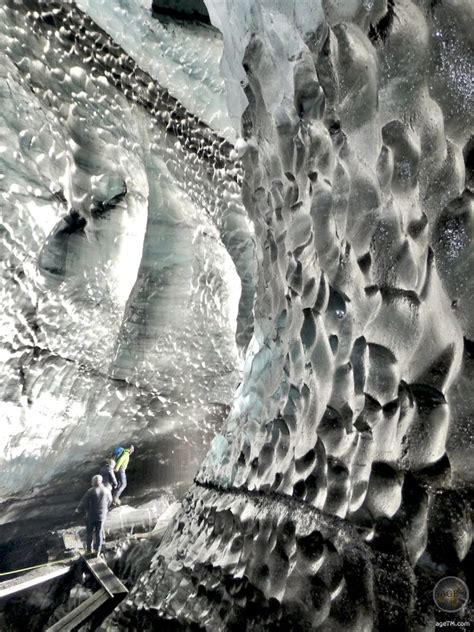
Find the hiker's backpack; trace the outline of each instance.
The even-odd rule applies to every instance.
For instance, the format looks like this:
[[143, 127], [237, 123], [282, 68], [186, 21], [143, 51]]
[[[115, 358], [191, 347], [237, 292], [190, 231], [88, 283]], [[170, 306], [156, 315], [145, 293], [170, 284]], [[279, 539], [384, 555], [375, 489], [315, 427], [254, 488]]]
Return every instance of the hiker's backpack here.
[[114, 460], [117, 461], [123, 453], [124, 452], [124, 448], [122, 447], [118, 447], [116, 448], [115, 448], [112, 454]]

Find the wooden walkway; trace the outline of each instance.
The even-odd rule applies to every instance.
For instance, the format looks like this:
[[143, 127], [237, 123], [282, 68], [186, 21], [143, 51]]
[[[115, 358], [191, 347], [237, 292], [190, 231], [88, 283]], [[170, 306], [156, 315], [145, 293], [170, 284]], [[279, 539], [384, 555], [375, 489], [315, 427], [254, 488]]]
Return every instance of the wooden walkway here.
[[90, 597], [76, 608], [48, 629], [47, 632], [73, 632], [80, 629], [85, 623], [93, 621], [95, 628], [111, 613], [122, 600], [128, 592], [127, 588], [123, 584], [114, 574], [102, 558], [83, 558], [87, 568], [95, 578], [101, 587]]
[[82, 570], [89, 573], [97, 582], [98, 588], [91, 596], [57, 622], [48, 628], [47, 632], [71, 632], [78, 630], [88, 622], [92, 624], [92, 629], [96, 629], [124, 598], [129, 591], [112, 571], [102, 557], [85, 557], [82, 543], [74, 530], [61, 533], [63, 546], [68, 557], [62, 560], [51, 561], [13, 578], [0, 583], [0, 598], [10, 596], [16, 593], [58, 578], [69, 573]]
[[[57, 532], [60, 537], [60, 545], [56, 547], [53, 558], [46, 563], [29, 569], [21, 569], [22, 574], [8, 580], [0, 582], [0, 598], [7, 598], [16, 593], [70, 574], [69, 578], [73, 581], [72, 573], [85, 571], [95, 578], [98, 588], [92, 595], [77, 607], [51, 626], [46, 632], [72, 632], [80, 629], [88, 622], [92, 629], [96, 629], [108, 615], [112, 612], [128, 593], [127, 589], [111, 570], [103, 558], [89, 558], [84, 555], [83, 545], [78, 535], [78, 529], [74, 528]], [[173, 517], [180, 508], [180, 504], [176, 502], [171, 505], [158, 520], [152, 530], [127, 536], [133, 538], [162, 537], [171, 523]], [[56, 559], [62, 554], [66, 559]], [[20, 571], [8, 571], [5, 575]]]

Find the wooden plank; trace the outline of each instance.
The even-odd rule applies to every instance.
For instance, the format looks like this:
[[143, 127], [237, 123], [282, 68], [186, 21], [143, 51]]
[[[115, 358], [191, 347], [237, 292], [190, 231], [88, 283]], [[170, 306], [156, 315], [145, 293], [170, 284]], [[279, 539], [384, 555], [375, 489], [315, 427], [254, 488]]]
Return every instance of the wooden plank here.
[[100, 584], [104, 587], [111, 597], [119, 596], [127, 594], [128, 590], [118, 578], [111, 570], [102, 558], [88, 558], [84, 557], [84, 561], [91, 572]]
[[72, 563], [67, 565], [61, 564], [52, 565], [41, 568], [35, 569], [29, 572], [9, 580], [0, 583], [0, 598], [7, 597], [15, 593], [32, 587], [37, 585], [57, 578], [69, 572], [75, 559], [71, 559]]
[[47, 629], [47, 632], [73, 632], [79, 629], [105, 604], [110, 600], [110, 594], [102, 587], [86, 600], [60, 620]]

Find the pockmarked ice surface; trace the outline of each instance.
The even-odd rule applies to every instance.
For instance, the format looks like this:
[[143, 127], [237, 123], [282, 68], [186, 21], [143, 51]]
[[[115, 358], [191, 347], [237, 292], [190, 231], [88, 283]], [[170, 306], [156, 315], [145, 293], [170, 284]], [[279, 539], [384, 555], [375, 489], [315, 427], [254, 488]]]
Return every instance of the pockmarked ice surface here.
[[[450, 618], [462, 622], [473, 618], [467, 589], [472, 579], [473, 320], [472, 239], [474, 140], [474, 4], [469, 0], [81, 0], [6, 0], [0, 9], [1, 74], [0, 95], [1, 294], [0, 339], [1, 365], [0, 544], [19, 557], [21, 540], [40, 542], [48, 531], [71, 527], [71, 514], [98, 462], [119, 444], [135, 444], [123, 505], [110, 513], [108, 563], [130, 590], [119, 606], [99, 624], [102, 630], [316, 631], [431, 630], [447, 616], [432, 593], [444, 577], [456, 578], [466, 597]], [[51, 591], [41, 617], [33, 597], [20, 603], [45, 629], [83, 599], [77, 585]], [[155, 524], [154, 537], [131, 540], [131, 531], [147, 521]], [[0, 604], [0, 617], [15, 629], [11, 612]]]

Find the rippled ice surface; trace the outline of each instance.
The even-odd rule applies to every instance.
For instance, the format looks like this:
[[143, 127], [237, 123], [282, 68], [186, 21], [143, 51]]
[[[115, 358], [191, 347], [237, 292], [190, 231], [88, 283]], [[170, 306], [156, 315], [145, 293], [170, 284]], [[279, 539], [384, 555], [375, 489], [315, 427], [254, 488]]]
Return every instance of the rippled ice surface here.
[[[215, 425], [221, 422], [238, 379], [240, 356], [234, 339], [241, 282], [222, 240], [222, 201], [206, 174], [206, 166], [181, 149], [147, 111], [129, 102], [97, 72], [91, 72], [86, 62], [57, 38], [45, 36], [4, 6], [1, 10], [0, 40], [4, 51], [0, 92], [1, 297], [0, 334], [1, 495], [6, 496], [46, 482], [55, 474], [77, 467], [86, 458], [97, 459], [118, 442], [133, 440], [138, 445], [137, 458], [153, 459], [153, 446], [160, 445], [149, 485], [176, 484], [175, 474], [163, 474], [178, 449], [177, 478], [189, 481], [208, 445]], [[131, 5], [121, 3], [115, 7], [122, 25], [123, 44], [150, 61], [150, 70], [161, 82], [167, 77], [185, 103], [213, 113], [209, 118], [225, 127], [220, 108], [222, 86], [217, 74], [221, 45], [214, 30], [155, 27], [144, 30], [140, 6], [134, 19], [124, 19]], [[238, 186], [233, 184], [226, 193], [226, 207], [241, 213]], [[117, 25], [104, 2], [97, 16], [110, 25]], [[195, 53], [205, 39], [207, 54], [199, 59]]]
[[217, 31], [195, 23], [184, 24], [167, 20], [161, 21], [151, 18], [151, 0], [120, 0], [112, 2], [108, 0], [78, 0], [77, 5], [84, 11], [101, 27], [145, 70], [163, 86], [167, 87], [173, 95], [181, 101], [189, 111], [197, 115], [228, 138], [233, 139], [235, 135], [227, 110], [224, 82], [218, 70], [223, 50], [222, 37]]

